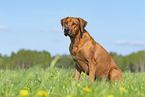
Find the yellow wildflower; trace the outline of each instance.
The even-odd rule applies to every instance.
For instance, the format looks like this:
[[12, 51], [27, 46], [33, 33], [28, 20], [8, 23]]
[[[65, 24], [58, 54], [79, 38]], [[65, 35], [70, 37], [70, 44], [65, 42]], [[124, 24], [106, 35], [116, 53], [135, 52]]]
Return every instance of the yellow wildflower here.
[[26, 87], [25, 86], [25, 90], [30, 90], [30, 88]]
[[26, 90], [22, 89], [21, 91], [20, 89], [20, 95], [23, 96], [28, 96], [29, 94], [28, 90]]
[[69, 78], [72, 79], [74, 78]]
[[125, 93], [128, 91], [126, 89], [122, 87], [121, 90]]
[[139, 94], [143, 96], [143, 93]]
[[87, 87], [86, 87], [82, 89], [85, 90], [83, 91], [90, 92], [90, 89]]
[[67, 95], [67, 97], [72, 97], [72, 95]]
[[115, 97], [113, 95], [109, 95], [106, 97]]
[[86, 75], [86, 73], [82, 72], [81, 75]]
[[38, 91], [37, 94], [38, 96], [42, 96], [49, 97], [48, 91], [47, 93], [45, 90], [40, 90], [42, 91]]
[[53, 73], [50, 74], [53, 75]]
[[56, 77], [53, 78], [56, 79]]

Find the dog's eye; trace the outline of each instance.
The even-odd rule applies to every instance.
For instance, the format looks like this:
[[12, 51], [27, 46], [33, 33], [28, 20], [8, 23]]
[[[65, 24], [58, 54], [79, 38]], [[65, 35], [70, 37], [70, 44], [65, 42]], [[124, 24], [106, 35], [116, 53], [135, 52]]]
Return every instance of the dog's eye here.
[[76, 25], [76, 23], [71, 24], [74, 25]]
[[68, 23], [69, 22], [65, 22], [66, 26]]

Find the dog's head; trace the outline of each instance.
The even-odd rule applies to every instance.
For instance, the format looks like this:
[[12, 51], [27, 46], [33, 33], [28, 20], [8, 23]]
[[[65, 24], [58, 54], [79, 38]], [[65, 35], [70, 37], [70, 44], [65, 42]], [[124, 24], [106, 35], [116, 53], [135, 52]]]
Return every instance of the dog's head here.
[[64, 29], [64, 35], [66, 36], [75, 37], [79, 32], [83, 33], [84, 31], [85, 26], [86, 28], [87, 22], [81, 18], [65, 17], [67, 18], [65, 18], [61, 20], [61, 24]]

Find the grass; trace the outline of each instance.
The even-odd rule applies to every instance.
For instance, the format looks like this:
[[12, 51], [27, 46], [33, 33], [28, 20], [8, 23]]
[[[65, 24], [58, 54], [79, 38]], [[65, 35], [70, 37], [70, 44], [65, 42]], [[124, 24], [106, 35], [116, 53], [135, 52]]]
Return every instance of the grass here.
[[124, 83], [123, 84], [117, 83], [111, 83], [104, 81], [97, 81], [97, 80], [92, 83], [89, 83], [88, 76], [86, 75], [81, 75], [81, 77], [79, 81], [78, 82], [74, 82], [73, 77], [74, 79], [74, 70], [56, 69], [58, 68], [44, 70], [44, 69], [37, 67], [33, 67], [27, 70], [0, 70], [0, 97], [21, 97], [20, 92], [20, 90], [27, 90], [29, 93], [27, 97], [40, 97], [37, 93], [43, 90], [47, 93], [48, 93], [50, 97], [144, 97], [145, 95], [145, 73], [135, 73], [125, 72], [123, 75], [124, 79]]

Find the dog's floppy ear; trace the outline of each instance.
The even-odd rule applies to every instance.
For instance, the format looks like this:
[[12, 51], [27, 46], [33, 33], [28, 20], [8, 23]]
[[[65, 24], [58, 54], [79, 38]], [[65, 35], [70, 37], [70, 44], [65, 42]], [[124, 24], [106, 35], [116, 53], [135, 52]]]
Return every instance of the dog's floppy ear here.
[[63, 19], [61, 19], [61, 22], [62, 28], [64, 23], [65, 18]]
[[86, 27], [87, 23], [88, 22], [82, 19], [83, 18], [78, 18], [79, 22], [80, 22], [80, 26], [81, 32], [84, 32], [84, 28]]
[[64, 24], [65, 21], [68, 17], [61, 19], [61, 24], [63, 28]]

